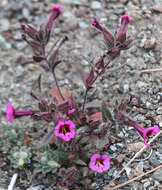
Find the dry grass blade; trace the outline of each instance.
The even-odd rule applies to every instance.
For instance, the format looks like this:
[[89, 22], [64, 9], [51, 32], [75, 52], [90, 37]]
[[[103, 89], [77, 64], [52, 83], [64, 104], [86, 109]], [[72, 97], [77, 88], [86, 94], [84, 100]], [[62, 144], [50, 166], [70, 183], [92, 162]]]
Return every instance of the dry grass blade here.
[[[147, 148], [145, 145], [141, 148], [141, 150], [136, 153], [133, 157], [126, 165], [126, 166], [123, 167], [123, 168], [114, 178], [109, 184], [110, 185], [108, 185], [103, 189], [107, 190], [111, 189], [109, 186], [114, 183], [115, 179], [125, 170], [125, 167], [128, 167], [135, 159], [137, 157]], [[162, 132], [162, 130], [153, 137], [152, 138], [148, 143], [151, 144]]]
[[145, 173], [140, 175], [141, 176], [134, 177], [134, 178], [127, 181], [121, 184], [117, 185], [113, 187], [107, 188], [104, 190], [114, 190], [118, 188], [122, 187], [138, 179], [139, 178], [140, 178], [153, 172], [161, 168], [162, 166], [162, 165], [157, 166], [159, 167], [154, 168], [149, 171]]
[[154, 69], [151, 69], [141, 70], [141, 73], [145, 73], [158, 72], [162, 72], [162, 68], [158, 68]]

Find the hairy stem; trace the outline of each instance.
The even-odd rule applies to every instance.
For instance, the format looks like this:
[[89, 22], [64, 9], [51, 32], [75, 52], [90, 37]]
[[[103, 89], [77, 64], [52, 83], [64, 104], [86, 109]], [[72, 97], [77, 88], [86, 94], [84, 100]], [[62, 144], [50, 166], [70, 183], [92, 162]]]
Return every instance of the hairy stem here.
[[82, 111], [84, 114], [85, 105], [87, 97], [87, 96], [89, 89], [87, 88], [85, 93], [83, 105]]
[[[104, 75], [105, 69], [106, 71], [108, 64], [109, 66], [110, 60], [98, 74], [97, 72], [97, 74], [93, 80], [91, 85], [93, 85], [98, 78], [100, 76], [101, 76], [103, 73]], [[88, 92], [90, 89], [91, 88], [87, 88], [85, 93], [83, 105], [82, 111], [84, 114], [85, 105], [87, 97]], [[106, 54], [104, 54], [103, 57], [106, 57], [104, 55]]]

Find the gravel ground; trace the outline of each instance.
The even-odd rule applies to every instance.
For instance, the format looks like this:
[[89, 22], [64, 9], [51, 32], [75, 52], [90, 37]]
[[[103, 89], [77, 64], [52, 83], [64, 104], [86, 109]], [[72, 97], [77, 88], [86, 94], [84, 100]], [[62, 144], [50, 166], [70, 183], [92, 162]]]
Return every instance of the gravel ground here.
[[[129, 35], [134, 38], [134, 44], [129, 50], [122, 52], [121, 56], [112, 63], [113, 72], [107, 72], [104, 78], [97, 82], [97, 89], [89, 94], [89, 99], [92, 94], [100, 100], [111, 101], [113, 97], [118, 98], [126, 94], [131, 92], [139, 97], [143, 103], [143, 110], [139, 113], [134, 107], [134, 118], [143, 125], [150, 127], [156, 124], [162, 127], [162, 72], [146, 73], [140, 73], [141, 70], [153, 68], [162, 68], [162, 27], [161, 23], [162, 17], [162, 0], [104, 0], [100, 1], [84, 0], [60, 0], [56, 1], [48, 0], [0, 0], [0, 86], [1, 90], [0, 97], [1, 112], [0, 116], [0, 120], [4, 120], [6, 106], [9, 101], [13, 102], [14, 107], [19, 108], [34, 108], [35, 104], [31, 99], [29, 92], [37, 90], [37, 85], [36, 81], [40, 73], [42, 73], [43, 88], [45, 94], [49, 94], [49, 90], [53, 85], [53, 78], [46, 73], [36, 64], [32, 60], [32, 55], [31, 50], [24, 41], [20, 40], [20, 23], [31, 23], [35, 26], [38, 26], [49, 16], [51, 6], [56, 3], [60, 3], [64, 13], [58, 18], [53, 29], [55, 36], [49, 45], [50, 46], [64, 35], [68, 35], [70, 40], [63, 46], [60, 57], [64, 60], [57, 71], [60, 86], [65, 86], [69, 89], [73, 89], [78, 96], [83, 99], [83, 83], [77, 75], [73, 66], [75, 64], [81, 65], [85, 71], [89, 70], [88, 64], [86, 60], [90, 57], [95, 58], [101, 55], [104, 50], [104, 45], [101, 34], [96, 31], [91, 25], [91, 21], [95, 16], [106, 26], [114, 32], [120, 25], [120, 16], [125, 13], [134, 18], [133, 22], [129, 24], [128, 31]], [[85, 168], [82, 168], [84, 175], [81, 180], [82, 186], [80, 189], [92, 189], [101, 190], [131, 158], [137, 147], [141, 147], [139, 136], [135, 135], [131, 127], [120, 128], [116, 133], [108, 151], [112, 158], [112, 164], [109, 172], [103, 175], [94, 175]], [[126, 169], [126, 173], [121, 175], [117, 180], [117, 184], [124, 182], [131, 178], [162, 164], [162, 138], [158, 138], [151, 147], [153, 152], [150, 158], [146, 160], [142, 160], [147, 157], [150, 151], [150, 148]], [[43, 175], [36, 176], [31, 182], [26, 178], [18, 179], [15, 190], [22, 190], [26, 189], [31, 190], [53, 190], [56, 183], [55, 177], [50, 174], [44, 178]], [[162, 189], [160, 183], [162, 180], [162, 168], [153, 173], [134, 182], [122, 188], [124, 190], [129, 189], [134, 190], [141, 189], [158, 190]], [[5, 190], [14, 171], [11, 165], [0, 158], [0, 190]], [[123, 158], [117, 167], [115, 163], [116, 158]], [[26, 128], [26, 122], [30, 120], [23, 119], [21, 124]], [[35, 124], [32, 122], [27, 125], [31, 125]], [[134, 143], [137, 143], [135, 148]], [[22, 176], [24, 175], [22, 170]]]

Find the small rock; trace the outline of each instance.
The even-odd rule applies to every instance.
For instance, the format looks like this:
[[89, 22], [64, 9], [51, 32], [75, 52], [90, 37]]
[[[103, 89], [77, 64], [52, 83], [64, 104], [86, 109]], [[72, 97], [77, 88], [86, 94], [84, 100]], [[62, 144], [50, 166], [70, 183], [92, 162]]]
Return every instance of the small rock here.
[[133, 152], [131, 151], [135, 152], [139, 151], [141, 148], [142, 147], [145, 145], [141, 142], [139, 142], [137, 143], [129, 144], [127, 148], [129, 152]]
[[156, 180], [161, 181], [162, 181], [162, 168], [159, 169], [153, 173], [152, 177]]
[[78, 24], [81, 29], [87, 29], [89, 27], [89, 23], [88, 25], [87, 23], [83, 21], [79, 21], [79, 23]]
[[119, 0], [121, 1], [121, 3], [125, 4], [129, 1], [127, 0]]
[[84, 168], [81, 168], [81, 170], [83, 177], [89, 176], [88, 175], [88, 171], [90, 170], [86, 167], [82, 167]]
[[142, 81], [138, 81], [137, 84], [137, 85], [139, 89], [145, 87], [147, 87], [147, 83], [146, 83]]
[[135, 5], [137, 5], [141, 2], [139, 0], [132, 0]]
[[155, 157], [151, 157], [149, 160], [150, 164], [154, 167], [158, 167], [156, 166], [160, 165], [160, 161]]
[[156, 42], [155, 38], [151, 38], [150, 40], [146, 40], [145, 45], [144, 43], [144, 48], [147, 49], [153, 49], [155, 47], [156, 43]]
[[119, 155], [118, 155], [116, 159], [118, 162], [118, 163], [122, 163], [123, 159], [125, 158], [125, 154], [121, 154]]
[[125, 166], [125, 170], [128, 177], [131, 175], [131, 168]]
[[10, 27], [10, 23], [8, 19], [2, 18], [0, 20], [0, 32], [8, 31]]
[[146, 102], [146, 104], [145, 102], [146, 108], [151, 109], [152, 108], [152, 104], [150, 102]]
[[132, 182], [132, 190], [138, 190], [136, 189], [140, 190], [142, 189], [138, 187], [142, 185], [138, 182], [134, 182], [133, 184]]
[[102, 8], [101, 3], [98, 1], [93, 1], [91, 4], [91, 9], [96, 10], [98, 10]]
[[136, 176], [140, 176], [139, 175], [143, 174], [143, 162], [139, 162], [135, 169], [136, 173]]
[[134, 5], [130, 2], [129, 2], [127, 7], [126, 8], [126, 13], [135, 20], [138, 20], [142, 19], [142, 14], [140, 9], [138, 9], [140, 8]]
[[144, 189], [147, 189], [150, 185], [151, 184], [150, 181], [148, 181], [143, 184]]
[[44, 186], [40, 185], [36, 186], [33, 186], [28, 188], [27, 190], [44, 190]]
[[110, 149], [115, 152], [117, 149], [113, 144], [112, 146], [111, 144]]
[[156, 111], [157, 114], [162, 115], [162, 107], [159, 107]]
[[159, 4], [155, 4], [152, 8], [151, 6], [151, 10], [155, 11], [156, 12], [162, 13], [162, 4], [160, 2]]

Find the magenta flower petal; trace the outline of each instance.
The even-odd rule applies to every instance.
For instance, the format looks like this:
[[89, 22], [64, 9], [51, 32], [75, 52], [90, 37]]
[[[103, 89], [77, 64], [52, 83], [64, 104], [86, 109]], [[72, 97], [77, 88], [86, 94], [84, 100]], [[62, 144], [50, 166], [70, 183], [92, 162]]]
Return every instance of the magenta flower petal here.
[[61, 15], [62, 11], [62, 10], [59, 4], [55, 5], [54, 5], [52, 9], [54, 11], [58, 11]]
[[101, 173], [108, 170], [110, 167], [110, 159], [108, 155], [106, 155], [94, 154], [91, 158], [89, 165], [89, 166], [92, 170], [97, 172], [100, 173]]
[[51, 31], [54, 20], [60, 15], [62, 11], [60, 5], [54, 5], [52, 9], [52, 13], [49, 18], [46, 24], [45, 25], [46, 30], [49, 32]]
[[99, 31], [103, 33], [104, 38], [107, 45], [111, 47], [112, 46], [114, 45], [114, 41], [115, 41], [114, 37], [105, 27], [101, 26], [96, 18], [95, 17], [92, 21], [92, 25], [98, 29]]
[[69, 141], [75, 137], [75, 128], [76, 128], [75, 124], [71, 121], [70, 120], [68, 121], [64, 121], [66, 122], [60, 121], [59, 122], [55, 128], [54, 130], [54, 134], [62, 139], [66, 141]]
[[4, 121], [8, 122], [14, 119], [15, 117], [15, 110], [11, 103], [10, 102], [7, 106], [6, 111], [6, 120]]
[[121, 43], [125, 43], [124, 42], [126, 39], [126, 32], [127, 24], [134, 19], [130, 17], [126, 14], [122, 16], [121, 19], [121, 24], [120, 29], [118, 33], [117, 40], [118, 41]]
[[74, 112], [75, 112], [75, 109], [70, 109], [72, 110], [68, 110], [66, 114], [66, 116], [68, 116]]
[[147, 139], [148, 137], [153, 135], [159, 132], [160, 130], [158, 126], [156, 125], [155, 124], [153, 128], [147, 128], [145, 129], [135, 122], [134, 121], [133, 126], [139, 133], [143, 138], [144, 140], [144, 142], [147, 147], [150, 146], [147, 142]]
[[130, 22], [133, 21], [133, 18], [128, 16], [126, 13], [125, 15], [121, 16], [121, 21], [122, 23], [124, 19], [127, 19], [129, 23]]

